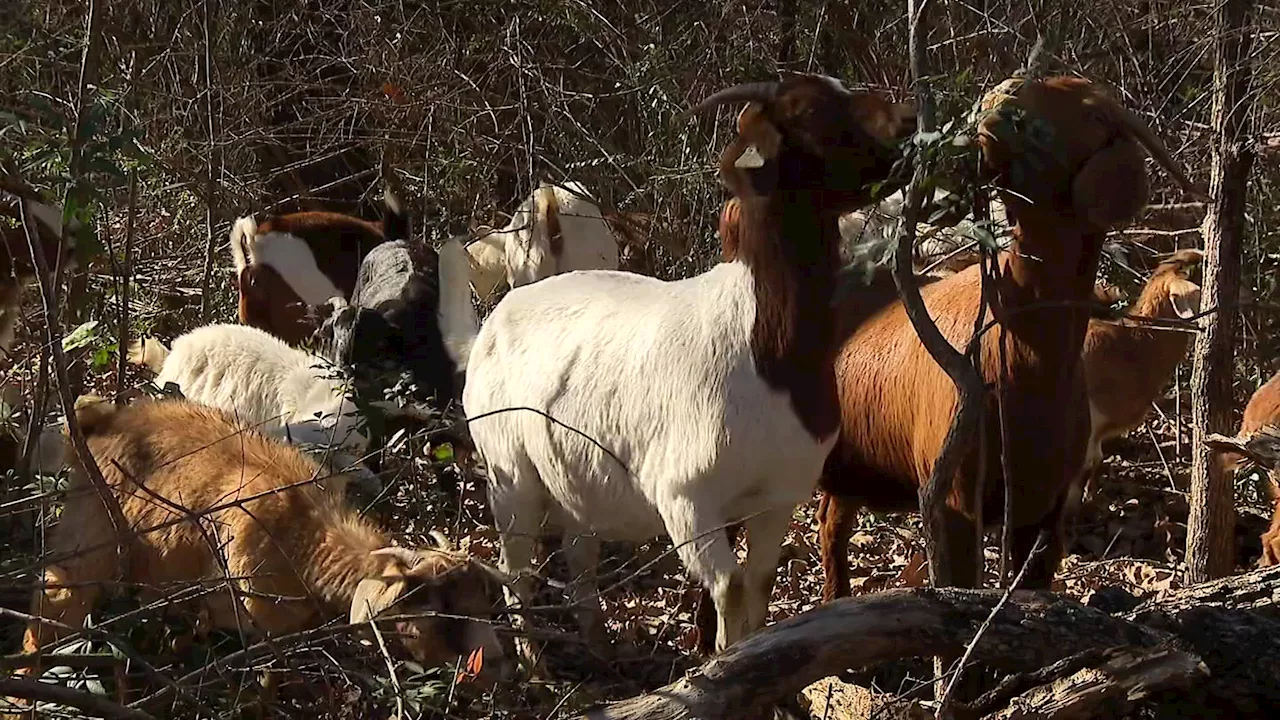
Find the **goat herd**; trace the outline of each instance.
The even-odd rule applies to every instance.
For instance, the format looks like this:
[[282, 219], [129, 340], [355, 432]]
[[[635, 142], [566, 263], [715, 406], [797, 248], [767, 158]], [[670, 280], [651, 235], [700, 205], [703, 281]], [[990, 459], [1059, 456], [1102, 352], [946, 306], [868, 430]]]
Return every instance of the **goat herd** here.
[[[717, 91], [695, 110], [742, 103], [736, 136], [719, 157], [719, 179], [733, 194], [719, 220], [725, 261], [696, 277], [670, 282], [616, 269], [635, 226], [587, 201], [581, 185], [541, 186], [519, 207], [508, 227], [448, 240], [438, 250], [412, 239], [404, 211], [390, 192], [382, 225], [324, 211], [238, 220], [231, 231], [241, 323], [201, 326], [165, 346], [148, 338], [130, 348], [131, 360], [154, 369], [157, 384], [175, 383], [186, 398], [113, 403], [85, 395], [74, 413], [107, 488], [75, 464], [61, 520], [50, 535], [43, 585], [35, 591], [23, 650], [32, 653], [78, 629], [106, 583], [127, 582], [161, 595], [172, 583], [201, 583], [206, 591], [188, 594], [206, 626], [276, 636], [319, 626], [345, 613], [355, 625], [373, 620], [423, 664], [477, 657], [484, 681], [513, 674], [518, 658], [492, 618], [496, 606], [530, 603], [536, 544], [549, 530], [562, 532], [572, 598], [585, 639], [600, 651], [608, 644], [594, 580], [602, 539], [645, 541], [665, 534], [715, 604], [714, 650], [721, 651], [764, 624], [784, 537], [795, 509], [818, 489], [824, 601], [849, 594], [848, 544], [855, 509], [910, 510], [933, 468], [957, 407], [957, 391], [917, 338], [889, 275], [840, 270], [841, 230], [873, 199], [870, 187], [897, 178], [898, 143], [915, 131], [915, 110], [814, 74]], [[970, 448], [947, 498], [946, 518], [957, 586], [978, 585], [976, 519], [1003, 517], [1003, 471], [1012, 477], [1011, 522], [1015, 568], [1045, 533], [1049, 549], [1033, 556], [1023, 584], [1044, 589], [1055, 575], [1072, 516], [1099, 469], [1102, 442], [1136, 428], [1186, 352], [1189, 333], [1091, 320], [1089, 306], [1117, 299], [1094, 280], [1106, 233], [1134, 218], [1147, 203], [1147, 153], [1188, 192], [1203, 198], [1140, 118], [1086, 79], [1061, 76], [1037, 81], [1009, 79], [983, 97], [975, 132], [983, 181], [996, 187], [1013, 239], [992, 274], [995, 330], [982, 338], [981, 363], [990, 392], [985, 454], [985, 476], [979, 477], [979, 447]], [[439, 409], [460, 396], [470, 442], [487, 471], [487, 493], [502, 551], [497, 569], [459, 551], [437, 532], [432, 547], [401, 548], [346, 501], [348, 482], [378, 482], [359, 462], [382, 443], [355, 404], [363, 394], [390, 419]], [[981, 289], [979, 265], [919, 275], [924, 299], [942, 334], [958, 348], [972, 338]], [[1201, 253], [1183, 249], [1161, 262], [1130, 311], [1135, 316], [1187, 318], [1198, 312], [1199, 288], [1188, 278]], [[512, 287], [480, 326], [471, 293], [487, 296], [505, 282]], [[10, 347], [18, 293], [5, 288], [0, 338]], [[385, 400], [388, 378], [408, 378], [412, 403]], [[37, 214], [46, 249], [59, 247], [60, 224]], [[1027, 142], [1022, 115], [1050, 128], [1047, 141]], [[733, 545], [737, 530], [746, 531], [748, 552], [741, 566]]]

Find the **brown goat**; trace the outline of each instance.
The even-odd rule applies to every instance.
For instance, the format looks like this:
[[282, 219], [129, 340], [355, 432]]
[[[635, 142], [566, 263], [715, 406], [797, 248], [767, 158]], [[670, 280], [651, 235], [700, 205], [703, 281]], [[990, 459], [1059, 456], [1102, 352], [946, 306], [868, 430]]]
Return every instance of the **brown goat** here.
[[[1092, 493], [1102, 458], [1101, 443], [1129, 432], [1143, 422], [1152, 403], [1167, 384], [1176, 367], [1185, 357], [1192, 335], [1188, 332], [1137, 325], [1131, 326], [1091, 319], [1082, 352], [1082, 360], [1088, 389], [1091, 421], [1091, 434], [1086, 463], [1086, 496]], [[1201, 262], [1203, 252], [1193, 249], [1177, 251], [1158, 265], [1127, 314], [1139, 318], [1190, 318], [1198, 311], [1200, 287], [1189, 279], [1191, 270]]]
[[306, 211], [271, 217], [258, 224], [253, 216], [241, 217], [233, 226], [230, 236], [230, 247], [236, 272], [240, 323], [264, 330], [295, 346], [310, 336], [319, 325], [310, 308], [323, 305], [333, 296], [351, 297], [363, 255], [385, 240], [407, 237], [407, 227], [397, 204], [389, 200], [387, 213], [381, 225], [343, 214], [323, 211]]
[[[0, 238], [3, 242], [3, 250], [0, 254], [0, 357], [7, 357], [14, 345], [17, 320], [21, 313], [21, 301], [24, 286], [37, 276], [18, 208], [0, 204], [0, 215], [11, 220], [13, 224], [0, 226]], [[37, 238], [52, 272], [55, 263], [61, 262], [64, 271], [74, 269], [74, 236], [68, 235], [63, 243], [62, 211], [60, 207], [52, 207], [27, 198], [26, 202], [27, 214], [35, 222]]]
[[[1266, 425], [1280, 426], [1280, 372], [1278, 372], [1256, 389], [1246, 405], [1237, 436], [1242, 437], [1255, 433]], [[1280, 486], [1277, 482], [1277, 474], [1274, 470], [1269, 472], [1265, 487], [1273, 506], [1273, 517], [1269, 529], [1261, 535], [1262, 554], [1258, 565], [1265, 567], [1280, 564]], [[1219, 455], [1224, 472], [1233, 474], [1245, 459], [1239, 454], [1227, 452]]]
[[[1000, 520], [1003, 501], [1002, 446], [1015, 484], [1011, 518], [1015, 567], [1022, 566], [1042, 529], [1049, 532], [1049, 546], [1027, 570], [1025, 587], [1047, 588], [1062, 555], [1067, 492], [1083, 471], [1090, 422], [1080, 355], [1090, 311], [1081, 305], [1091, 299], [1099, 254], [1108, 229], [1133, 218], [1148, 198], [1142, 146], [1187, 189], [1190, 183], [1142, 121], [1087, 79], [1061, 76], [1038, 81], [1007, 80], [984, 98], [978, 136], [984, 172], [997, 182], [1012, 227], [1013, 247], [998, 256], [998, 277], [993, 280], [998, 326], [983, 336], [981, 358], [983, 375], [1002, 399], [998, 410], [995, 392], [988, 395], [986, 413], [987, 465], [982, 498], [976, 498], [978, 448], [970, 450], [952, 484], [945, 511], [956, 586], [975, 587], [980, 579], [974, 521], [980, 500], [984, 519]], [[836, 363], [842, 407], [842, 431], [824, 472], [819, 517], [825, 579], [823, 593], [825, 600], [849, 593], [847, 550], [853, 512], [861, 503], [881, 510], [917, 508], [917, 488], [929, 478], [957, 408], [956, 388], [920, 343], [900, 301], [881, 308], [850, 292], [839, 305], [844, 342]], [[973, 266], [921, 289], [940, 332], [961, 349], [972, 336], [981, 287], [979, 267]], [[1015, 131], [1014, 115], [1025, 113], [1031, 124], [1052, 124], [1053, 133], [1040, 133], [1038, 141]], [[1009, 443], [1001, 442], [1000, 410], [1004, 413]]]
[[[24, 652], [35, 653], [81, 624], [106, 585], [117, 580], [141, 585], [144, 595], [163, 597], [168, 585], [189, 583], [224, 589], [192, 599], [209, 626], [275, 637], [316, 627], [341, 616], [360, 624], [390, 609], [396, 616], [425, 612], [425, 617], [377, 621], [383, 632], [395, 637], [420, 664], [438, 665], [481, 648], [483, 682], [510, 671], [511, 665], [492, 625], [465, 616], [490, 614], [501, 595], [497, 571], [448, 549], [393, 547], [388, 536], [344, 502], [340, 493], [316, 485], [319, 465], [300, 450], [241, 427], [229, 414], [184, 400], [144, 401], [125, 408], [87, 396], [78, 403], [76, 413], [91, 452], [120, 506], [129, 530], [126, 559], [117, 555], [118, 536], [102, 501], [82, 473], [73, 473], [62, 515], [48, 542], [53, 561], [44, 571], [44, 586], [33, 593], [31, 614], [62, 624], [30, 623], [23, 638]], [[123, 559], [127, 568], [123, 578], [118, 563]]]

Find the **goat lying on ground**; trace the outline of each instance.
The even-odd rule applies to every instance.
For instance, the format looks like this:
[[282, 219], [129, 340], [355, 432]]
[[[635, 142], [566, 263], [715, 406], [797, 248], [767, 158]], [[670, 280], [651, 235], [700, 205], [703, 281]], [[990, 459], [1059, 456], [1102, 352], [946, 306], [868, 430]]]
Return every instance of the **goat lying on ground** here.
[[161, 387], [174, 382], [187, 399], [227, 411], [246, 424], [268, 434], [307, 444], [333, 444], [358, 455], [364, 453], [370, 441], [363, 431], [345, 378], [323, 358], [295, 348], [262, 330], [243, 325], [219, 324], [200, 327], [176, 338], [170, 351], [152, 337], [135, 341], [128, 358], [155, 371], [155, 384]]
[[126, 539], [127, 558], [117, 557], [117, 534], [104, 504], [83, 474], [74, 471], [61, 518], [48, 540], [52, 560], [32, 598], [31, 614], [63, 625], [30, 622], [23, 640], [23, 651], [36, 654], [83, 622], [107, 584], [122, 581], [141, 588], [145, 598], [160, 599], [164, 587], [186, 583], [231, 589], [204, 594], [191, 602], [207, 613], [208, 627], [274, 637], [313, 628], [340, 616], [361, 624], [387, 611], [395, 615], [425, 614], [415, 618], [377, 621], [382, 633], [397, 640], [420, 663], [433, 667], [482, 648], [482, 680], [487, 682], [510, 672], [510, 660], [491, 623], [468, 618], [492, 614], [502, 576], [482, 563], [448, 549], [394, 547], [387, 535], [343, 502], [340, 494], [320, 489], [319, 465], [297, 450], [246, 428], [224, 412], [181, 400], [141, 402], [122, 408], [96, 398], [82, 398], [76, 413], [90, 449], [133, 536]]
[[542, 183], [518, 208], [502, 231], [482, 225], [473, 230], [474, 241], [467, 246], [472, 268], [471, 282], [481, 300], [489, 298], [505, 283], [513, 288], [553, 275], [576, 270], [615, 269], [619, 268], [619, 251], [625, 244], [643, 248], [648, 239], [638, 233], [637, 223], [621, 214], [604, 212], [590, 200], [585, 188], [579, 182], [567, 182], [560, 184]]
[[[1125, 434], [1138, 426], [1186, 354], [1192, 335], [1185, 331], [1091, 320], [1082, 351], [1082, 361], [1088, 389], [1091, 427], [1086, 463], [1086, 496], [1091, 495], [1102, 460], [1102, 443]], [[1128, 316], [1139, 318], [1186, 319], [1194, 316], [1199, 307], [1200, 287], [1189, 280], [1190, 271], [1201, 262], [1202, 254], [1198, 249], [1180, 250], [1162, 261], [1150, 277], [1138, 299], [1128, 310]]]
[[[12, 221], [12, 225], [0, 227], [0, 239], [3, 243], [3, 250], [0, 254], [0, 358], [7, 358], [13, 347], [17, 321], [20, 315], [23, 287], [36, 278], [35, 267], [19, 210], [0, 205], [0, 215]], [[75, 269], [74, 251], [75, 247], [74, 234], [64, 233], [61, 208], [48, 205], [24, 198], [27, 215], [36, 224], [36, 236], [52, 273], [56, 263], [60, 262], [65, 272]]]
[[[1002, 449], [1013, 484], [1012, 512], [1013, 568], [1022, 567], [1042, 530], [1048, 533], [1047, 547], [1028, 568], [1022, 584], [1029, 588], [1048, 588], [1062, 554], [1069, 489], [1081, 479], [1089, 437], [1089, 412], [1081, 356], [1099, 254], [1108, 229], [1132, 218], [1146, 203], [1147, 189], [1142, 146], [1187, 190], [1193, 187], [1144, 123], [1087, 79], [1055, 77], [1039, 81], [1008, 80], [985, 97], [978, 136], [984, 171], [996, 181], [1012, 227], [1013, 248], [998, 255], [998, 277], [993, 278], [997, 325], [983, 336], [981, 361], [985, 382], [996, 385], [985, 406], [987, 475], [977, 478], [977, 447], [969, 452], [952, 484], [945, 511], [955, 585], [970, 588], [979, 584], [977, 512], [987, 523], [1003, 518]], [[842, 411], [841, 434], [824, 470], [819, 514], [825, 579], [823, 597], [828, 600], [848, 593], [848, 543], [854, 509], [861, 503], [880, 510], [918, 508], [918, 487], [928, 480], [957, 409], [956, 388], [923, 347], [900, 302], [849, 293], [839, 306], [843, 345], [836, 363]], [[923, 297], [940, 331], [955, 347], [964, 348], [973, 334], [981, 286], [978, 265], [922, 288]], [[1028, 122], [1053, 127], [1034, 142], [1015, 130]], [[1002, 443], [1000, 413], [1009, 434]]]
[[235, 222], [230, 233], [230, 248], [236, 272], [240, 323], [267, 331], [294, 346], [314, 333], [317, 324], [310, 314], [311, 307], [324, 305], [331, 297], [348, 297], [354, 287], [359, 266], [366, 253], [384, 240], [407, 237], [407, 220], [397, 200], [388, 193], [386, 214], [381, 225], [338, 213], [318, 211], [308, 211], [270, 217], [259, 223], [253, 216], [242, 217]]
[[[502, 550], [502, 567], [510, 571], [528, 570], [543, 519], [563, 530], [576, 601], [591, 603], [579, 616], [589, 637], [599, 638], [601, 619], [593, 585], [600, 537], [641, 541], [667, 532], [689, 573], [711, 590], [718, 616], [716, 648], [723, 649], [764, 623], [782, 540], [795, 505], [810, 496], [838, 423], [829, 316], [839, 242], [837, 216], [870, 200], [869, 184], [886, 179], [898, 155], [892, 143], [915, 119], [909, 106], [893, 105], [874, 95], [850, 91], [829, 77], [802, 75], [771, 83], [753, 83], [724, 90], [703, 101], [698, 110], [736, 102], [752, 103], [739, 118], [739, 133], [720, 158], [720, 176], [743, 203], [742, 235], [737, 259], [693, 278], [670, 283], [620, 272], [590, 271], [559, 275], [510, 291], [482, 327], [473, 347], [463, 399], [468, 418], [513, 407], [535, 410], [498, 413], [470, 422], [474, 442], [489, 469], [489, 496]], [[742, 519], [751, 545], [744, 567], [739, 567], [721, 526]], [[528, 586], [520, 581], [516, 595], [527, 604]]]

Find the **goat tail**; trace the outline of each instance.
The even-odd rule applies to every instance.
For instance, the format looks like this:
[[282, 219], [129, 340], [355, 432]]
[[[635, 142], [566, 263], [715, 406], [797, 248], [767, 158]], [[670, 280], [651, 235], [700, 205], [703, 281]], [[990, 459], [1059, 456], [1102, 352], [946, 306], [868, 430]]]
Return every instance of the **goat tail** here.
[[247, 215], [236, 220], [232, 227], [230, 234], [230, 248], [237, 275], [247, 266], [254, 263], [253, 250], [253, 241], [257, 235], [257, 223], [254, 215]]
[[471, 264], [470, 257], [457, 237], [445, 242], [438, 251], [440, 299], [438, 314], [440, 328], [444, 343], [459, 373], [465, 372], [471, 349], [480, 327], [471, 297], [470, 278]]
[[157, 339], [152, 337], [146, 337], [132, 341], [127, 351], [126, 360], [131, 364], [148, 368], [154, 373], [159, 375], [171, 350]]
[[75, 405], [75, 417], [82, 431], [86, 436], [96, 434], [110, 420], [121, 406], [104, 397], [94, 394], [85, 394], [77, 399]]

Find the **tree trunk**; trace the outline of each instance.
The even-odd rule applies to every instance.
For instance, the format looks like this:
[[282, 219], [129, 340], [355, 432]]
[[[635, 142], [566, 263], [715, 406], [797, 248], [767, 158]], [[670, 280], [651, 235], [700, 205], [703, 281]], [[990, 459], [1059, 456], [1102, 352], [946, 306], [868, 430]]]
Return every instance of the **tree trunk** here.
[[[105, 35], [102, 25], [104, 15], [101, 11], [101, 3], [90, 0], [86, 6], [86, 38], [82, 56], [76, 101], [76, 113], [73, 134], [70, 139], [70, 154], [68, 172], [72, 182], [67, 192], [67, 200], [79, 210], [87, 206], [89, 194], [84, 164], [84, 151], [88, 136], [92, 102], [97, 93], [96, 89], [99, 73], [99, 58]], [[80, 247], [97, 245], [80, 239], [76, 255], [80, 267], [69, 276], [66, 303], [73, 327], [86, 321], [90, 317], [86, 299], [88, 285], [87, 265], [90, 259]], [[84, 364], [74, 361], [67, 369], [67, 381], [73, 395], [79, 395], [83, 384]], [[97, 231], [96, 223], [86, 224], [86, 231]], [[55, 317], [46, 317], [46, 323], [56, 323]], [[48, 311], [56, 313], [60, 310], [56, 304]]]
[[1194, 431], [1190, 513], [1187, 544], [1187, 581], [1195, 583], [1226, 575], [1233, 570], [1234, 493], [1231, 478], [1225, 476], [1202, 440], [1207, 433], [1229, 432], [1231, 421], [1236, 308], [1232, 306], [1239, 294], [1241, 248], [1247, 180], [1252, 163], [1252, 150], [1246, 144], [1250, 121], [1252, 72], [1250, 56], [1252, 0], [1224, 0], [1216, 9], [1216, 45], [1213, 102], [1214, 141], [1209, 192], [1215, 199], [1206, 222], [1203, 297], [1203, 308], [1223, 308], [1201, 320], [1202, 330], [1196, 340], [1191, 388]]

